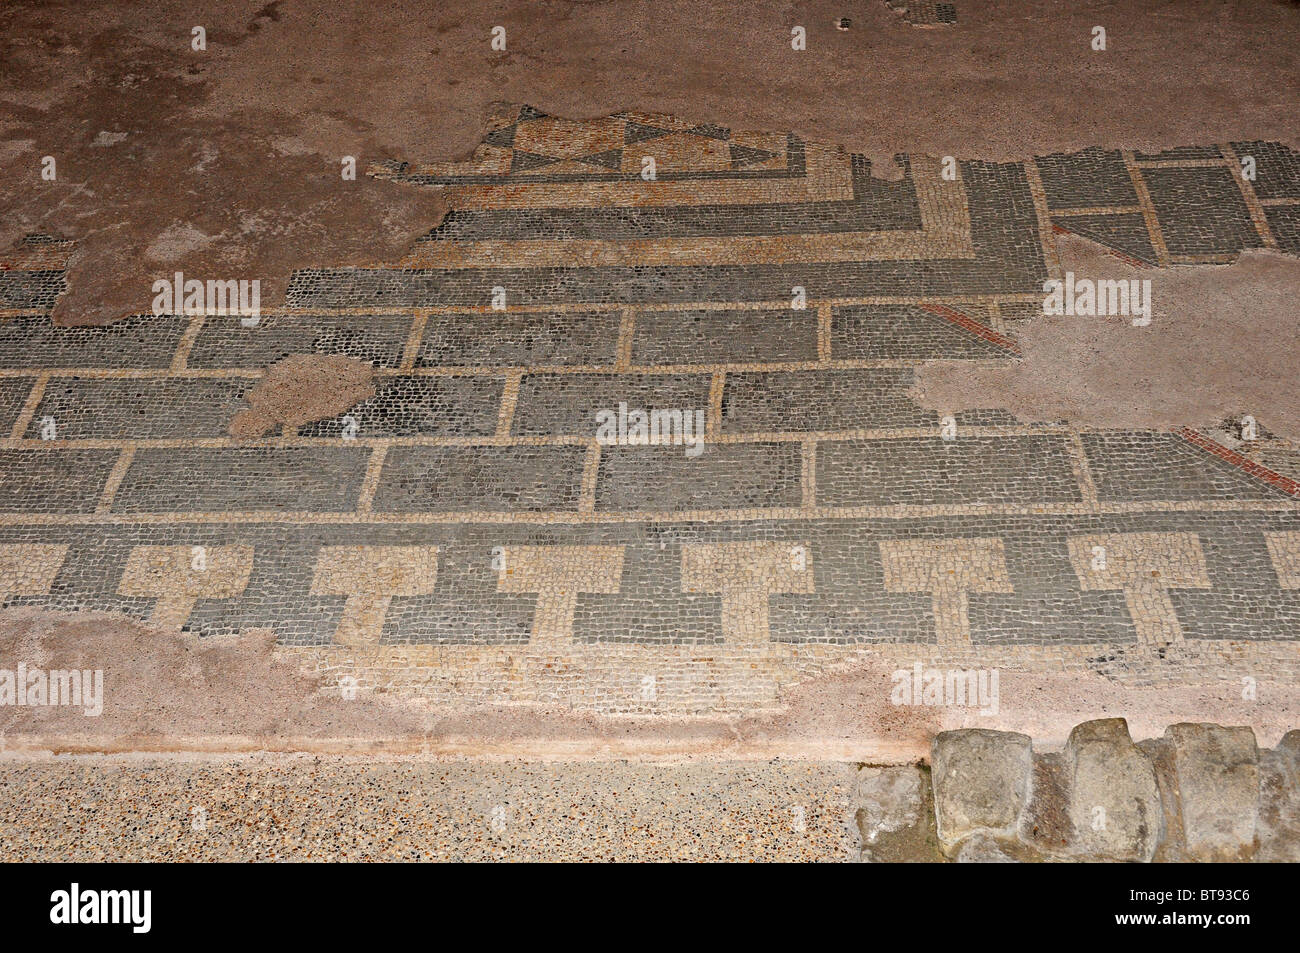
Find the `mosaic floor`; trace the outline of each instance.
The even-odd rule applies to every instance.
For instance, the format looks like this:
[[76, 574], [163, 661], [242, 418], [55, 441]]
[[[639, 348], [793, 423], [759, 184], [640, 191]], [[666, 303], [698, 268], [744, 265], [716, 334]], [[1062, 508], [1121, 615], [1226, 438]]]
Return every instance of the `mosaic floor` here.
[[[1213, 433], [1083, 431], [984, 411], [944, 420], [907, 396], [915, 367], [926, 360], [1015, 361], [1017, 326], [1041, 309], [1043, 280], [1060, 275], [1055, 235], [1074, 232], [1146, 266], [1232, 261], [1243, 248], [1276, 247], [1300, 255], [1300, 154], [1259, 141], [1188, 147], [1152, 154], [1092, 150], [1013, 164], [901, 156], [902, 182], [872, 178], [867, 159], [783, 134], [753, 134], [639, 113], [571, 123], [524, 108], [499, 116], [469, 163], [386, 163], [371, 174], [421, 188], [450, 189], [454, 211], [400, 262], [295, 273], [285, 309], [245, 328], [238, 317], [141, 316], [106, 328], [53, 329], [46, 313], [62, 287], [68, 244], [34, 236], [0, 276], [0, 586], [7, 606], [112, 610], [209, 635], [268, 628], [316, 669], [437, 700], [546, 701], [610, 712], [709, 713], [775, 706], [784, 686], [859, 659], [865, 653], [1161, 676], [1161, 661], [1179, 660], [1220, 674], [1239, 664], [1300, 671], [1300, 474], [1266, 466]], [[374, 363], [378, 393], [339, 416], [256, 441], [231, 439], [226, 428], [266, 365], [299, 353], [344, 354]], [[662, 429], [658, 440], [638, 440], [640, 411]], [[1244, 154], [1257, 159], [1256, 181], [1232, 174]]]

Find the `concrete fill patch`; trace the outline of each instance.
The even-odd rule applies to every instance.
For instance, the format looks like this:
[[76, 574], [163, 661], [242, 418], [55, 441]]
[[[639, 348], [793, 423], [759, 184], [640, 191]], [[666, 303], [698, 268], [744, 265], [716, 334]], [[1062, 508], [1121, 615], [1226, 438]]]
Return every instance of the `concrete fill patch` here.
[[1059, 242], [1064, 270], [1089, 281], [1150, 282], [1153, 311], [1150, 326], [1135, 326], [1129, 315], [1038, 316], [1025, 321], [1016, 338], [1022, 360], [994, 368], [939, 362], [919, 369], [915, 392], [922, 406], [943, 411], [996, 407], [1006, 409], [1022, 420], [1068, 420], [1083, 427], [1128, 430], [1170, 430], [1213, 427], [1228, 417], [1248, 415], [1281, 437], [1300, 443], [1300, 403], [1293, 387], [1300, 348], [1294, 333], [1295, 302], [1300, 299], [1300, 260], [1273, 250], [1247, 250], [1233, 264], [1171, 267], [1162, 269], [1132, 268], [1084, 239], [1066, 235]]

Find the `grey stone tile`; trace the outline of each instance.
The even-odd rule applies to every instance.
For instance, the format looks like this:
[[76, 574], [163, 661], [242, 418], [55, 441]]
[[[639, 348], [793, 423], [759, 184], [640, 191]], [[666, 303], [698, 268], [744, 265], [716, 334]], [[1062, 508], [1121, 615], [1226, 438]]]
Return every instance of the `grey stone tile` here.
[[1269, 206], [1265, 210], [1266, 219], [1280, 248], [1292, 254], [1300, 255], [1300, 205]]
[[1153, 265], [1157, 264], [1157, 257], [1147, 229], [1144, 216], [1140, 213], [1117, 215], [1057, 216], [1053, 220], [1064, 229], [1113, 249], [1141, 262]]
[[632, 351], [632, 363], [647, 365], [815, 361], [818, 357], [816, 310], [730, 310], [638, 312], [635, 318]]
[[1084, 447], [1099, 495], [1104, 500], [1138, 501], [1153, 500], [1277, 499], [1285, 496], [1282, 492], [1173, 435], [1153, 432], [1107, 432], [1083, 435]]
[[1166, 244], [1171, 254], [1200, 255], [1225, 255], [1237, 252], [1244, 248], [1261, 246], [1262, 241], [1252, 221], [1239, 188], [1227, 168], [1145, 169], [1144, 174]]
[[340, 355], [372, 363], [378, 367], [396, 367], [400, 362], [413, 319], [409, 314], [355, 315], [263, 314], [255, 327], [244, 327], [239, 317], [207, 317], [189, 353], [188, 364], [195, 368], [261, 368], [296, 354]]
[[59, 439], [129, 439], [212, 438], [225, 436], [231, 418], [247, 406], [243, 398], [254, 382], [246, 379], [221, 380], [168, 378], [160, 379], [89, 379], [62, 377], [50, 379], [26, 435], [38, 439], [46, 416], [54, 419]]
[[592, 311], [588, 312], [499, 312], [429, 315], [416, 366], [549, 366], [613, 364], [616, 358], [621, 315], [620, 311]]
[[527, 511], [575, 508], [578, 501], [586, 449], [580, 446], [522, 446], [514, 447], [397, 447], [389, 452], [373, 507], [380, 511], [413, 512], [456, 511], [460, 510]]
[[1286, 198], [1300, 198], [1300, 153], [1280, 143], [1252, 141], [1232, 143], [1239, 158], [1254, 157], [1256, 177], [1252, 184], [1255, 192], [1260, 199]]
[[53, 368], [76, 367], [115, 368], [169, 368], [181, 337], [188, 325], [188, 319], [172, 316], [135, 316], [103, 327], [56, 327], [44, 315], [0, 320], [0, 368]]
[[691, 459], [682, 446], [613, 446], [603, 448], [596, 493], [597, 510], [668, 510], [769, 507], [798, 505], [801, 500], [801, 451], [798, 442], [741, 444], [708, 444], [700, 455]]
[[0, 450], [0, 511], [48, 514], [93, 512], [103, 487], [120, 453], [112, 450], [70, 449]]
[[267, 511], [345, 511], [354, 508], [369, 455], [364, 448], [299, 447], [295, 448], [237, 448], [139, 449], [117, 493], [112, 509], [118, 513], [143, 512]]
[[342, 436], [348, 424], [345, 417], [355, 422], [355, 437], [450, 436], [490, 435], [495, 432], [504, 381], [500, 378], [471, 376], [424, 377], [399, 375], [377, 378], [375, 396], [359, 403], [341, 414], [298, 428], [301, 435], [325, 437]]
[[974, 333], [922, 308], [909, 305], [877, 305], [835, 308], [832, 314], [831, 353], [834, 360], [886, 360], [995, 359], [1010, 357], [1006, 350]]
[[1080, 498], [1063, 438], [1051, 435], [1004, 437], [961, 437], [952, 441], [933, 438], [825, 442], [819, 445], [817, 457], [817, 502], [824, 505], [912, 505], [1076, 501]]
[[0, 436], [7, 436], [16, 422], [35, 384], [35, 377], [5, 377], [0, 379]]
[[1119, 150], [1104, 150], [1096, 147], [1069, 154], [1056, 154], [1035, 158], [1046, 194], [1049, 208], [1053, 210], [1073, 208], [1131, 205], [1137, 204], [1137, 195]]
[[641, 410], [648, 413], [655, 410], [703, 411], [707, 416], [710, 377], [706, 375], [543, 374], [525, 376], [522, 380], [511, 432], [520, 435], [575, 435], [595, 437], [598, 429], [597, 414], [602, 411], [619, 414], [621, 404], [626, 404], [628, 411]]
[[728, 433], [832, 430], [930, 426], [938, 425], [940, 415], [920, 408], [907, 392], [913, 381], [912, 369], [878, 368], [872, 369], [734, 373], [727, 376], [723, 397], [723, 431]]

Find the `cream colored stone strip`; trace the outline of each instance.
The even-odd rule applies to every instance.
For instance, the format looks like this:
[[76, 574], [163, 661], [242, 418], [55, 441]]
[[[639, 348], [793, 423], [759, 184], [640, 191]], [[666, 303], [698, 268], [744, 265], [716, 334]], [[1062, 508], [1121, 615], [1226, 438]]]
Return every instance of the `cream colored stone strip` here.
[[1223, 143], [1220, 147], [1225, 159], [1229, 172], [1239, 189], [1258, 234], [1266, 247], [1277, 248], [1278, 244], [1271, 230], [1263, 207], [1256, 193], [1253, 182], [1246, 179], [1237, 153], [1229, 143]]
[[818, 305], [818, 366], [826, 366], [832, 361], [832, 308], [829, 303], [823, 302]]
[[[659, 661], [694, 662], [712, 659], [747, 666], [755, 661], [775, 666], [767, 671], [779, 671], [781, 666], [813, 657], [823, 661], [879, 658], [917, 660], [967, 658], [1039, 668], [1046, 662], [1061, 672], [1064, 662], [1074, 663], [1085, 669], [1092, 669], [1098, 655], [1105, 655], [1117, 648], [1116, 642], [982, 644], [965, 653], [938, 652], [934, 643], [917, 641], [859, 644], [770, 642], [763, 645], [728, 645], [725, 649], [702, 651], [700, 646], [639, 643], [572, 644], [561, 656], [583, 665], [597, 660], [620, 665]], [[305, 655], [320, 653], [340, 662], [354, 661], [358, 668], [373, 664], [436, 663], [441, 660], [513, 667], [517, 673], [521, 664], [534, 661], [544, 666], [555, 662], [555, 654], [533, 652], [531, 647], [465, 643], [417, 643], [397, 645], [372, 645], [345, 650], [337, 646], [278, 646], [276, 651]], [[1292, 639], [1281, 640], [1217, 639], [1201, 644], [1187, 642], [1185, 658], [1204, 658], [1220, 670], [1227, 656], [1246, 662], [1265, 659], [1300, 661], [1300, 643]]]
[[[909, 368], [926, 364], [928, 359], [873, 359], [794, 361], [635, 365], [620, 368], [613, 364], [587, 365], [454, 365], [419, 367], [405, 371], [400, 368], [374, 368], [375, 376], [477, 376], [500, 377], [511, 374], [623, 374], [646, 375], [710, 374], [718, 372], [784, 371], [839, 369]], [[251, 382], [263, 377], [261, 369], [237, 369], [199, 372], [191, 369], [177, 373], [167, 370], [120, 372], [110, 369], [82, 368], [30, 369], [0, 369], [0, 378], [45, 376], [49, 378], [77, 378], [97, 380], [132, 379], [239, 379]], [[1006, 362], [996, 359], [962, 361], [967, 366], [997, 366]]]
[[[989, 645], [942, 648], [931, 642], [891, 643], [861, 646], [769, 642], [702, 647], [694, 646], [577, 643], [566, 646], [454, 645], [374, 645], [358, 648], [323, 646], [281, 649], [333, 681], [342, 673], [359, 675], [364, 687], [381, 686], [390, 691], [411, 691], [430, 700], [462, 704], [487, 695], [492, 701], [537, 702], [561, 689], [577, 706], [591, 710], [637, 698], [640, 672], [689, 672], [697, 677], [659, 694], [657, 707], [663, 714], [678, 701], [705, 701], [705, 710], [763, 707], [753, 690], [757, 683], [761, 695], [775, 704], [779, 696], [775, 679], [789, 685], [809, 677], [857, 670], [883, 660], [946, 667], [1014, 667], [1017, 671], [1095, 672], [1097, 659], [1123, 648], [1127, 664], [1107, 673], [1126, 684], [1142, 684], [1158, 674], [1194, 683], [1201, 674], [1222, 680], [1224, 670], [1256, 673], [1262, 663], [1278, 683], [1299, 673], [1300, 651], [1294, 641], [1250, 642], [1246, 640], [1215, 640], [1207, 643], [1187, 642], [1174, 659], [1162, 659], [1158, 651], [1119, 642], [1083, 644]], [[725, 682], [742, 677], [745, 698], [729, 698], [704, 682]]]
[[1077, 216], [1117, 215], [1126, 214], [1139, 214], [1144, 211], [1140, 205], [1119, 205], [1111, 206], [1081, 207], [1055, 210], [1050, 213], [1052, 218], [1059, 218]]
[[509, 438], [517, 405], [523, 372], [518, 370], [513, 370], [506, 372], [496, 427], [496, 437], [501, 438]]
[[[451, 436], [417, 435], [394, 437], [359, 436], [345, 441], [338, 437], [284, 436], [250, 440], [228, 437], [131, 439], [128, 444], [137, 449], [333, 447], [340, 449], [386, 446], [586, 446], [592, 438], [589, 434], [545, 435], [507, 435], [488, 436]], [[895, 428], [869, 428], [828, 431], [767, 431], [716, 433], [708, 435], [709, 442], [730, 444], [817, 441], [885, 440], [941, 437], [940, 426]], [[963, 427], [962, 433], [967, 436], [1009, 437], [1068, 433], [1059, 425], [1047, 423]], [[57, 441], [57, 449], [122, 449], [124, 440], [104, 438], [77, 438]], [[0, 438], [0, 447], [15, 449], [50, 449], [50, 442], [29, 438], [18, 440]], [[720, 403], [712, 400], [715, 395], [711, 390], [711, 406], [720, 412]]]
[[[455, 366], [418, 368], [411, 373], [415, 376], [499, 376], [505, 373], [517, 372], [523, 374], [609, 374], [660, 375], [710, 374], [718, 372], [787, 371], [839, 369], [906, 368], [921, 366], [931, 359], [885, 359], [809, 361], [631, 365], [623, 369], [611, 364], [597, 365], [557, 365], [533, 367], [505, 366]], [[962, 360], [964, 366], [1000, 366], [1006, 363], [1005, 359]], [[390, 370], [376, 369], [376, 374], [383, 375], [398, 373]]]
[[1078, 485], [1083, 502], [1090, 505], [1095, 505], [1099, 502], [1099, 498], [1096, 486], [1082, 441], [1081, 436], [1078, 432], [1071, 431], [1067, 440], [1067, 449], [1069, 453], [1071, 465]]
[[602, 450], [601, 445], [594, 440], [589, 443], [584, 460], [578, 508], [580, 512], [587, 513], [594, 512], [596, 503], [596, 494]]
[[1137, 163], [1132, 150], [1122, 150], [1122, 156], [1139, 201], [1152, 245], [1159, 265], [1163, 267], [1170, 265], [1170, 256], [1145, 179]]
[[134, 459], [136, 448], [132, 443], [123, 448], [107, 478], [94, 512], [102, 514], [110, 511], [116, 494]]
[[[990, 294], [928, 294], [922, 299], [915, 295], [881, 295], [809, 299], [810, 307], [825, 302], [834, 306], [865, 305], [914, 304], [920, 300], [953, 304], [995, 301], [1004, 303], [1041, 302], [1042, 294], [1035, 292], [1007, 292]], [[764, 310], [789, 310], [789, 298], [782, 299], [746, 301], [650, 302], [634, 305], [637, 311]], [[293, 317], [386, 315], [394, 312], [394, 305], [384, 307], [374, 306], [337, 307], [325, 306], [283, 307], [275, 313]], [[509, 313], [573, 313], [622, 311], [628, 305], [608, 302], [577, 302], [510, 306]], [[445, 305], [421, 307], [430, 314], [492, 314], [495, 310], [486, 305]], [[374, 267], [378, 270], [401, 270], [389, 261]], [[30, 315], [30, 311], [22, 311], [21, 315]]]
[[32, 373], [41, 373], [48, 377], [83, 377], [93, 381], [148, 380], [161, 377], [193, 378], [206, 377], [216, 377], [220, 378], [239, 377], [255, 380], [264, 374], [264, 368], [186, 368], [181, 371], [173, 371], [169, 368], [92, 368], [88, 367], [70, 368], [0, 368], [0, 377], [31, 377]]
[[41, 402], [51, 376], [50, 372], [41, 372], [37, 376], [32, 388], [27, 397], [10, 432], [12, 440], [21, 440], [28, 429]]
[[632, 349], [635, 325], [635, 311], [631, 307], [623, 310], [616, 350], [616, 358], [614, 369], [620, 371], [625, 371], [632, 366]]
[[706, 421], [706, 437], [708, 441], [720, 442], [722, 435], [723, 396], [724, 398], [726, 371], [718, 370], [713, 373], [710, 388], [708, 414]]
[[1194, 158], [1157, 160], [1153, 159], [1139, 160], [1135, 158], [1134, 163], [1140, 169], [1166, 169], [1219, 167], [1224, 165], [1224, 158]]
[[1061, 280], [1063, 273], [1058, 251], [1056, 246], [1050, 211], [1040, 172], [1034, 159], [1030, 157], [1023, 164], [1036, 215], [1040, 242], [1049, 278]]
[[178, 341], [177, 347], [172, 360], [170, 370], [174, 373], [183, 372], [186, 368], [190, 352], [203, 327], [205, 319], [204, 315], [196, 315], [191, 317], [188, 325]]
[[1272, 198], [1257, 199], [1262, 207], [1266, 207], [1300, 205], [1300, 197], [1276, 197]]
[[399, 373], [408, 373], [415, 368], [430, 313], [427, 309], [417, 309], [414, 315], [398, 370]]
[[254, 380], [263, 377], [264, 371], [260, 368], [204, 369], [187, 368], [178, 372], [168, 368], [126, 369], [86, 367], [29, 368], [0, 368], [0, 377], [30, 377], [36, 374], [50, 378], [75, 377], [89, 379], [148, 379], [171, 378], [185, 379], [210, 378], [240, 378]]
[[358, 498], [357, 510], [361, 513], [368, 513], [372, 511], [374, 498], [378, 488], [390, 443], [378, 443], [374, 448], [367, 462], [367, 467], [359, 493]]
[[817, 441], [813, 439], [807, 439], [801, 442], [801, 495], [803, 508], [816, 508], [816, 502]]

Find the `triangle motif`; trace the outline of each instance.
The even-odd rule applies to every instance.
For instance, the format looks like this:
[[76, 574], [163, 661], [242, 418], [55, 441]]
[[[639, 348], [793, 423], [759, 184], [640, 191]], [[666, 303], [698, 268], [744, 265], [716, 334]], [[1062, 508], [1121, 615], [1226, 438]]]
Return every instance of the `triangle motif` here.
[[511, 125], [496, 129], [487, 134], [483, 141], [486, 144], [509, 148], [513, 147], [517, 124], [511, 124]]
[[670, 134], [670, 130], [666, 130], [631, 121], [625, 122], [624, 139], [625, 145], [657, 138]]
[[616, 149], [601, 153], [579, 157], [575, 160], [583, 163], [617, 171], [621, 169], [623, 149]]
[[512, 156], [511, 173], [534, 170], [558, 162], [557, 158], [535, 154], [515, 149]]
[[730, 148], [731, 166], [733, 170], [742, 168], [746, 166], [768, 161], [776, 157], [776, 153], [770, 151], [731, 144]]
[[730, 129], [713, 124], [701, 124], [685, 131], [690, 134], [718, 140], [725, 141], [730, 138]]

